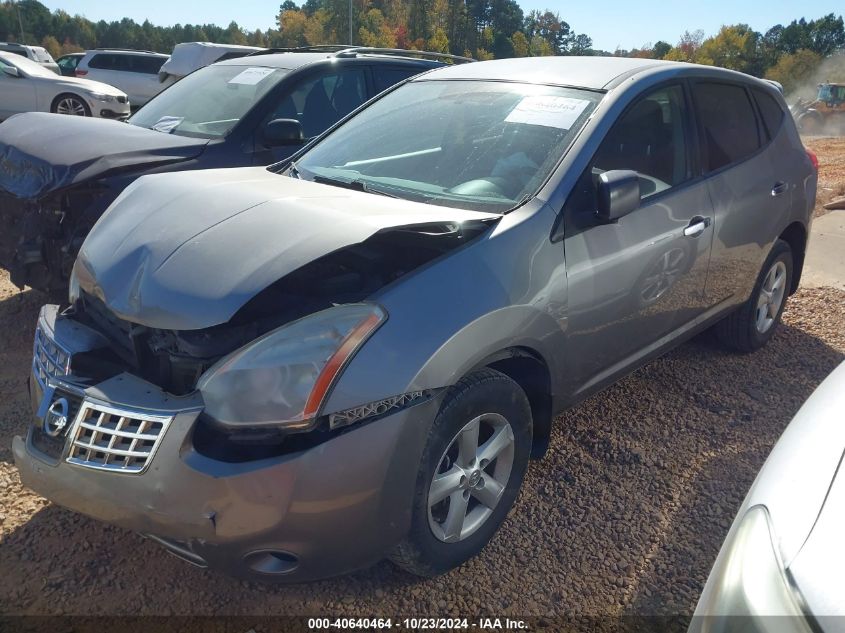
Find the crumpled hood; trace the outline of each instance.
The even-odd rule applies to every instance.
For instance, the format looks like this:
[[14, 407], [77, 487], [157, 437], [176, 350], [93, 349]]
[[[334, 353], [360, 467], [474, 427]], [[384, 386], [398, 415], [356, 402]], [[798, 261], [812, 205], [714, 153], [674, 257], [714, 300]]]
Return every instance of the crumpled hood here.
[[0, 189], [20, 198], [33, 200], [83, 181], [104, 176], [112, 172], [129, 168], [187, 160], [200, 154], [208, 143], [207, 139], [190, 138], [158, 132], [116, 121], [42, 113], [25, 113], [11, 117], [0, 125]]
[[227, 322], [249, 299], [280, 278], [325, 254], [361, 242], [384, 229], [422, 224], [494, 219], [501, 216], [412, 202], [289, 178], [258, 167], [184, 172], [144, 176], [127, 188], [92, 229], [82, 248], [75, 267], [80, 288], [102, 300], [120, 318], [150, 327], [180, 330], [202, 329]]

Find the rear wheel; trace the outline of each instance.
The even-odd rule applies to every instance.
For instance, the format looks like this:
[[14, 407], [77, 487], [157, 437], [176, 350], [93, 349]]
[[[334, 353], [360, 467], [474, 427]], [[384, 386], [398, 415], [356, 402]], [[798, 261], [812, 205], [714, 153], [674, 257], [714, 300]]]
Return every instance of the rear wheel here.
[[505, 375], [490, 368], [468, 375], [452, 388], [434, 422], [425, 447], [414, 493], [412, 524], [409, 535], [390, 555], [391, 561], [412, 574], [432, 577], [458, 566], [479, 553], [497, 530], [515, 501], [527, 466], [531, 443], [531, 410], [525, 394], [517, 384]]
[[760, 273], [750, 298], [739, 308], [717, 324], [715, 330], [719, 339], [726, 347], [743, 352], [755, 351], [765, 345], [774, 334], [780, 321], [792, 283], [793, 265], [792, 250], [785, 241], [777, 240]]
[[90, 109], [86, 103], [79, 96], [71, 94], [62, 94], [55, 99], [50, 110], [54, 113], [77, 116], [83, 116], [90, 117], [91, 113]]

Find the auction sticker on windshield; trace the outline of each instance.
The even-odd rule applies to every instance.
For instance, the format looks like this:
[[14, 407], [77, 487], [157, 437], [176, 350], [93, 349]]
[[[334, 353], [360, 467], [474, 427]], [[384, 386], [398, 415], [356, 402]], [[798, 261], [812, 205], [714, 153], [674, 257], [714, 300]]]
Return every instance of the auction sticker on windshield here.
[[586, 100], [568, 97], [554, 96], [535, 96], [525, 96], [509, 114], [505, 120], [506, 122], [531, 124], [567, 130], [571, 128], [574, 123], [590, 102]]
[[249, 67], [228, 81], [229, 84], [255, 85], [274, 72], [274, 68], [254, 67]]

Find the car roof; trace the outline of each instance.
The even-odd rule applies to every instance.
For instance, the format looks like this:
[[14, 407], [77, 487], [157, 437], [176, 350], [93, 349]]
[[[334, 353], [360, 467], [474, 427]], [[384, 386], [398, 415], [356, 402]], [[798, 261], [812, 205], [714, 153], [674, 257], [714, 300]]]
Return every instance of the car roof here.
[[407, 65], [417, 65], [423, 68], [430, 68], [442, 65], [437, 62], [430, 60], [396, 56], [371, 54], [365, 55], [360, 54], [354, 57], [338, 57], [336, 52], [284, 52], [280, 53], [264, 53], [257, 55], [251, 55], [217, 62], [213, 65], [256, 66], [271, 67], [292, 70], [314, 63], [325, 60], [352, 59], [386, 62], [392, 62]]
[[435, 79], [465, 79], [506, 81], [515, 80], [530, 83], [554, 84], [581, 87], [598, 90], [606, 88], [620, 77], [650, 68], [662, 66], [667, 68], [674, 67], [684, 68], [692, 65], [679, 62], [635, 58], [579, 56], [557, 56], [555, 57], [537, 57], [494, 60], [471, 64], [452, 65], [433, 71], [415, 79], [417, 81]]
[[90, 49], [85, 52], [86, 55], [90, 54], [94, 55], [102, 53], [111, 54], [123, 54], [145, 56], [151, 56], [167, 58], [169, 55], [152, 51], [137, 50], [131, 49], [109, 48], [99, 48], [97, 49]]

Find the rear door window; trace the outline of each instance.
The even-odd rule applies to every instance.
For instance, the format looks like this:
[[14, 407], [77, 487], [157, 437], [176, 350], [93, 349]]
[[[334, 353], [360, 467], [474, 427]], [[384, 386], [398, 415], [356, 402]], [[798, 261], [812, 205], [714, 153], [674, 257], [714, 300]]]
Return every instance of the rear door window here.
[[770, 138], [774, 138], [779, 131], [784, 118], [784, 111], [776, 100], [772, 96], [761, 90], [757, 89], [753, 89], [752, 91], [756, 100], [767, 131]]
[[162, 66], [167, 59], [163, 57], [134, 55], [132, 56], [127, 56], [127, 71], [146, 74], [157, 75]]
[[703, 137], [703, 167], [709, 172], [746, 159], [761, 147], [761, 142], [757, 120], [746, 89], [742, 86], [733, 84], [700, 82], [694, 85], [693, 92]]

